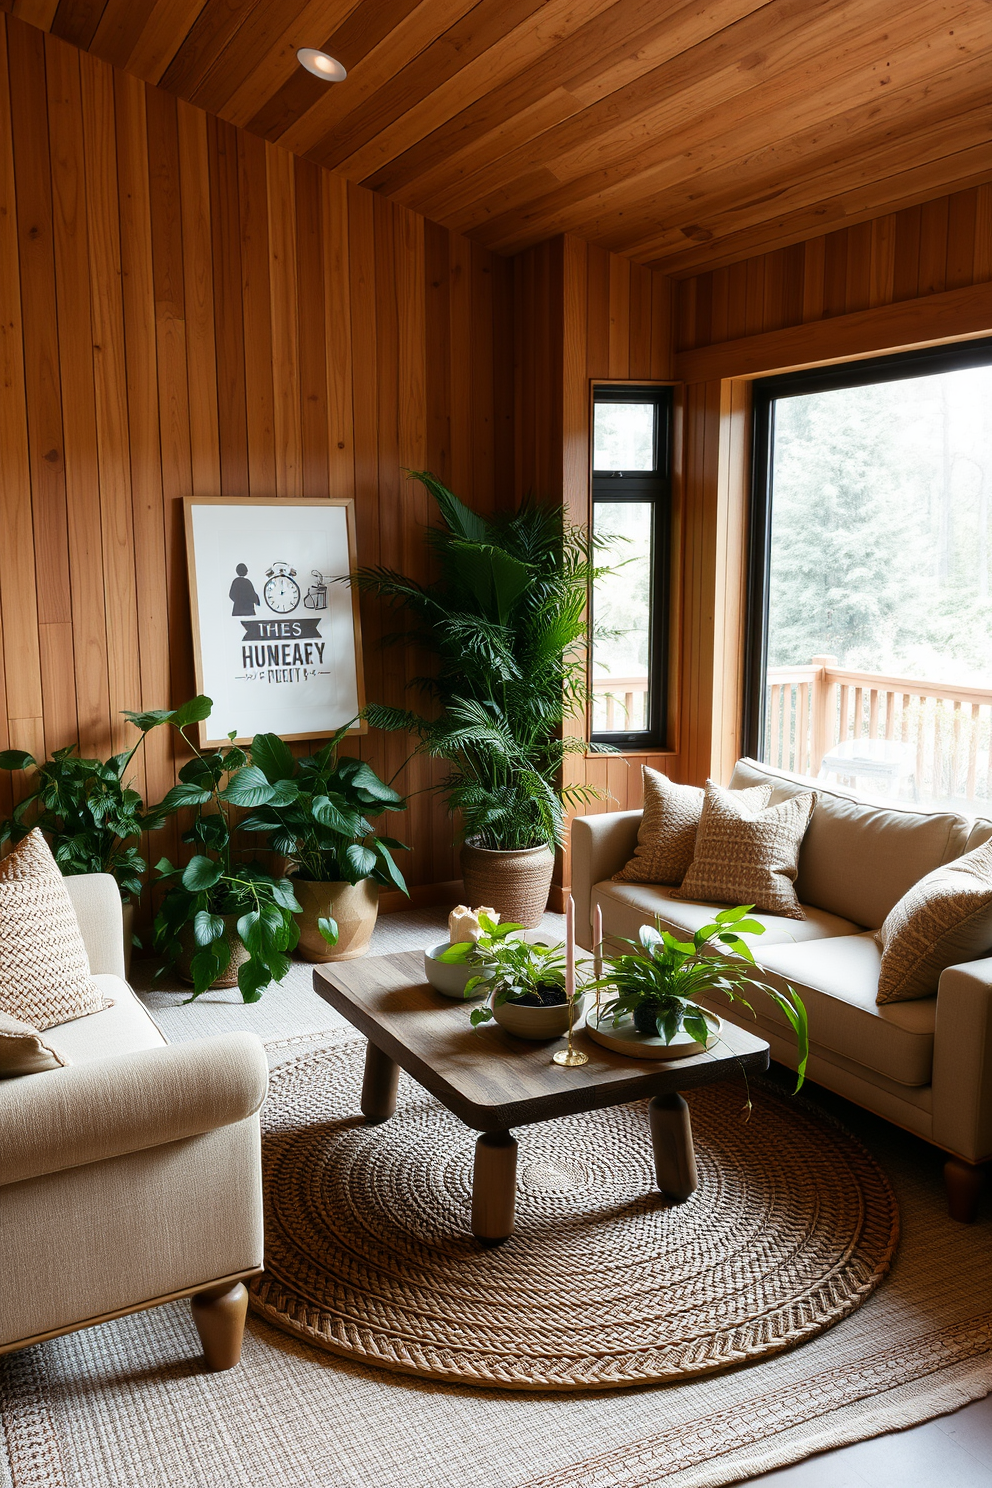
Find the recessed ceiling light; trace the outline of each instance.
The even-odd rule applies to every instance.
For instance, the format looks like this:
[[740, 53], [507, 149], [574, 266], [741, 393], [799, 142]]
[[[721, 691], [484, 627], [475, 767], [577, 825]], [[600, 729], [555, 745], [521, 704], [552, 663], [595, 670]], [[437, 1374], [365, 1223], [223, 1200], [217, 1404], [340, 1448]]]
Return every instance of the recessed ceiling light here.
[[298, 60], [305, 69], [323, 81], [332, 82], [342, 82], [347, 76], [346, 68], [338, 61], [322, 51], [312, 48], [300, 48], [297, 53]]

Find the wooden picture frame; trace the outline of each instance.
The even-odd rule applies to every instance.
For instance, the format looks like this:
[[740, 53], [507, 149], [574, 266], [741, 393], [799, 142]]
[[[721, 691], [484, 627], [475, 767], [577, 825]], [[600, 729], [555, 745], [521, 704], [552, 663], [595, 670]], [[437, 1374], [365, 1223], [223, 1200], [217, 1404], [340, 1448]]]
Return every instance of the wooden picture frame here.
[[[326, 738], [363, 711], [365, 699], [358, 591], [338, 582], [358, 564], [354, 498], [320, 499], [185, 497], [184, 515], [196, 689], [214, 698], [214, 712], [199, 727], [200, 747], [228, 744], [232, 728], [240, 745], [259, 732], [272, 732], [289, 741]], [[347, 732], [364, 735], [368, 727], [363, 719]], [[304, 573], [312, 579], [304, 593]]]

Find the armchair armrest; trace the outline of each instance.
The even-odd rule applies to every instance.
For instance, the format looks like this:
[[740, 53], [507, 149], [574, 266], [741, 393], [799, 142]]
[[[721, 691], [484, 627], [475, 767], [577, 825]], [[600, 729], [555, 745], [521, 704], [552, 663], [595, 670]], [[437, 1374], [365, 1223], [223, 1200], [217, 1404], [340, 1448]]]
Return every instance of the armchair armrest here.
[[939, 979], [935, 1027], [932, 1086], [933, 1110], [932, 1139], [936, 1144], [974, 1164], [992, 1156], [992, 957], [947, 968]]
[[254, 1034], [238, 1032], [111, 1056], [58, 1070], [8, 1080], [0, 1083], [0, 1184], [13, 1183], [183, 1139], [243, 1120], [259, 1109], [267, 1091], [268, 1073], [264, 1049]]
[[642, 813], [639, 809], [621, 812], [601, 813], [574, 818], [571, 829], [572, 867], [572, 891], [576, 913], [576, 938], [585, 949], [592, 948], [591, 891], [595, 884], [609, 878], [626, 864], [633, 854]]
[[63, 881], [78, 921], [92, 974], [111, 974], [125, 980], [122, 906], [119, 888], [112, 875], [103, 872], [65, 877]]

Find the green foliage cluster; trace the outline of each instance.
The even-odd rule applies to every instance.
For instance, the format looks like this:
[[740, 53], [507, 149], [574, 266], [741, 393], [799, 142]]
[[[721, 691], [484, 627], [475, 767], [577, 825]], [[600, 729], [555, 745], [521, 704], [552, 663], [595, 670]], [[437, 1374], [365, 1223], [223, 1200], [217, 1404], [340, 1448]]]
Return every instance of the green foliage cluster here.
[[31, 789], [16, 805], [11, 816], [0, 823], [0, 844], [18, 842], [37, 826], [50, 840], [61, 872], [67, 876], [98, 872], [112, 873], [125, 901], [139, 896], [147, 863], [135, 843], [142, 833], [162, 825], [161, 814], [145, 811], [140, 794], [127, 783], [127, 770], [142, 741], [140, 736], [135, 746], [104, 761], [78, 757], [75, 745], [55, 750], [52, 757], [39, 765], [31, 754], [17, 750], [0, 751], [0, 769], [9, 771], [36, 770]]
[[756, 973], [753, 952], [743, 935], [764, 933], [764, 925], [747, 917], [754, 906], [741, 906], [717, 912], [712, 922], [697, 929], [691, 941], [682, 941], [658, 926], [641, 926], [637, 941], [625, 940], [632, 950], [608, 961], [604, 975], [591, 985], [617, 994], [604, 1006], [604, 1016], [611, 1016], [616, 1027], [626, 1015], [634, 1018], [642, 1032], [652, 1026], [667, 1044], [683, 1029], [704, 1045], [710, 1033], [698, 997], [717, 993], [755, 1013], [746, 993], [757, 990], [769, 997], [782, 1012], [796, 1037], [798, 1054], [796, 1091], [803, 1083], [809, 1049], [807, 1016], [803, 1003], [792, 987], [784, 994], [761, 979]]
[[467, 507], [429, 472], [412, 472], [435, 499], [444, 525], [426, 529], [440, 577], [428, 586], [381, 566], [359, 570], [354, 579], [360, 588], [407, 612], [414, 624], [400, 637], [436, 658], [436, 672], [415, 682], [434, 705], [426, 712], [371, 704], [365, 714], [374, 728], [409, 731], [419, 739], [418, 752], [449, 762], [450, 771], [442, 785], [450, 810], [462, 813], [465, 837], [486, 848], [506, 850], [561, 845], [566, 807], [592, 800], [598, 793], [583, 783], [561, 787], [561, 769], [567, 754], [587, 751], [586, 739], [567, 736], [566, 719], [583, 715], [587, 701], [587, 592], [596, 574], [586, 533], [569, 525], [562, 506], [527, 501], [512, 514], [486, 519]]
[[484, 913], [479, 915], [481, 933], [477, 942], [458, 942], [438, 955], [437, 959], [448, 964], [478, 964], [481, 970], [466, 983], [465, 995], [469, 996], [481, 986], [489, 989], [488, 1005], [472, 1010], [471, 1025], [476, 1026], [493, 1018], [492, 1008], [508, 1001], [525, 1001], [538, 1005], [562, 1002], [565, 984], [565, 948], [562, 943], [544, 944], [525, 941], [518, 936], [524, 925], [512, 922], [497, 923]]

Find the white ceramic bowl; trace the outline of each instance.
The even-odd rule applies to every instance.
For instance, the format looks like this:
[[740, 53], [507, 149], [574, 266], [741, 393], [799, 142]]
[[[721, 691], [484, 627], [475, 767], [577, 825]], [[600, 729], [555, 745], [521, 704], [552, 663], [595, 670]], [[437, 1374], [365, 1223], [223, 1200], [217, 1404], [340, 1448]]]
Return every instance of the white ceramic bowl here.
[[[566, 1003], [549, 1006], [529, 1006], [508, 1000], [493, 1008], [493, 1015], [497, 1023], [508, 1032], [518, 1037], [536, 1040], [554, 1039], [566, 1035], [568, 1031], [568, 1007]], [[575, 999], [574, 1028], [580, 1025], [587, 994], [578, 993]]]
[[444, 963], [435, 958], [450, 947], [446, 941], [424, 951], [424, 963], [427, 980], [433, 988], [444, 996], [458, 1000], [472, 1000], [484, 996], [488, 989], [481, 986], [466, 995], [465, 985], [472, 977], [480, 974], [483, 969], [479, 963]]

